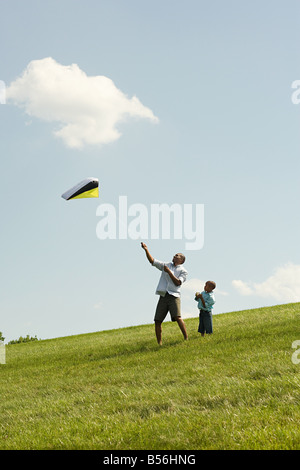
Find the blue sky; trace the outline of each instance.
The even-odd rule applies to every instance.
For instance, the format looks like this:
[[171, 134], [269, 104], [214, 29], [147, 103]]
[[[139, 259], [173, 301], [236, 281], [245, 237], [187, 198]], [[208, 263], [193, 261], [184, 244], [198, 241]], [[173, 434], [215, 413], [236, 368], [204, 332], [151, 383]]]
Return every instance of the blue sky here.
[[[6, 104], [1, 104], [1, 269], [0, 328], [7, 341], [28, 334], [44, 339], [152, 322], [157, 299], [154, 293], [160, 273], [147, 262], [139, 240], [100, 240], [96, 234], [99, 204], [112, 204], [117, 208], [120, 195], [126, 196], [129, 205], [138, 203], [148, 208], [153, 204], [204, 204], [204, 244], [201, 250], [185, 250], [185, 240], [145, 240], [153, 257], [169, 262], [175, 253], [185, 251], [188, 282], [182, 288], [182, 317], [197, 316], [193, 293], [202, 289], [204, 280], [213, 279], [217, 282], [215, 314], [237, 310], [300, 300], [299, 209], [299, 178], [300, 106], [292, 103], [292, 83], [300, 78], [299, 51], [299, 2], [266, 1], [262, 2], [174, 0], [145, 1], [59, 0], [1, 1], [1, 79], [7, 88]], [[87, 176], [99, 177], [100, 198], [65, 202], [61, 197], [62, 193]], [[103, 77], [104, 97], [98, 109], [98, 90], [92, 77]], [[57, 94], [52, 92], [50, 83], [57, 83]]]

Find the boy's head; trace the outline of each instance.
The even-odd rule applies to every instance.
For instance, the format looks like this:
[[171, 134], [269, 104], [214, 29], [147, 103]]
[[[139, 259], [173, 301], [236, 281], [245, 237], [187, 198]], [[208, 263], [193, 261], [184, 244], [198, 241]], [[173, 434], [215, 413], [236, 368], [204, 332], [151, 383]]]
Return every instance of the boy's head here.
[[213, 291], [216, 287], [216, 283], [213, 281], [207, 281], [204, 287], [205, 292], [209, 292], [208, 293]]

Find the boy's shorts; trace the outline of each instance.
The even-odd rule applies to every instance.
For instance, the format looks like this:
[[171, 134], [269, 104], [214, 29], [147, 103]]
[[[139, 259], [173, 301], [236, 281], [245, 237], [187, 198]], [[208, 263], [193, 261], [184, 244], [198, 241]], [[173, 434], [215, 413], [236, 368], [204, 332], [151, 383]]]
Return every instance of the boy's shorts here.
[[176, 318], [181, 317], [181, 306], [180, 297], [176, 297], [167, 293], [166, 293], [164, 297], [160, 296], [157, 305], [154, 320], [155, 321], [163, 322], [168, 312], [170, 312], [171, 318], [172, 321], [176, 321]]

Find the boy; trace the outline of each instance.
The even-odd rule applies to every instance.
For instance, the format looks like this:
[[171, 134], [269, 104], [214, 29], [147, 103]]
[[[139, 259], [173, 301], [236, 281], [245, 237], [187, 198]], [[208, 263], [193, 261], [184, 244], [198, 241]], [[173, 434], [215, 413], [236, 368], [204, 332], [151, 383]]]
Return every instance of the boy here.
[[200, 311], [199, 316], [199, 324], [198, 331], [202, 337], [206, 334], [212, 334], [213, 330], [212, 325], [212, 310], [215, 303], [215, 298], [212, 292], [216, 287], [216, 283], [213, 281], [207, 281], [204, 287], [204, 291], [202, 293], [196, 292], [195, 296], [195, 300], [198, 301], [198, 307]]

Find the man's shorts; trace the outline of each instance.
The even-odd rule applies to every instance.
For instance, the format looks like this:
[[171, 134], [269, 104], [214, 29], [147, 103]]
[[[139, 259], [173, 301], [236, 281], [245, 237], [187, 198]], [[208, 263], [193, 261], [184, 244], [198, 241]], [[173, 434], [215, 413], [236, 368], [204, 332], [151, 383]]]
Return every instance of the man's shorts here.
[[167, 293], [166, 293], [164, 297], [160, 296], [156, 309], [154, 320], [155, 321], [163, 322], [168, 312], [170, 312], [171, 318], [172, 321], [176, 321], [176, 318], [181, 317], [181, 306], [180, 297], [176, 297]]

